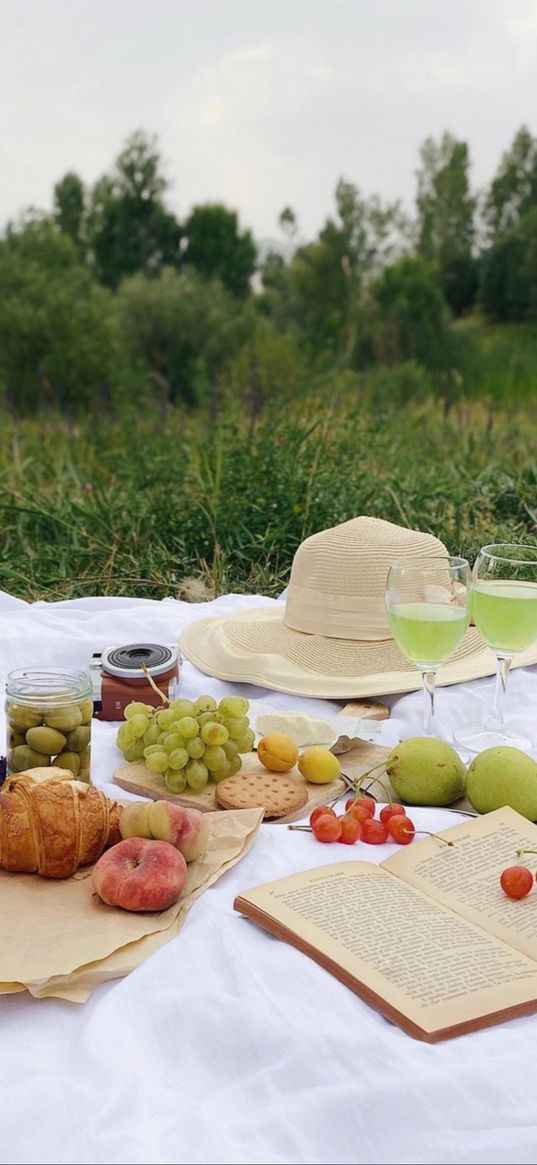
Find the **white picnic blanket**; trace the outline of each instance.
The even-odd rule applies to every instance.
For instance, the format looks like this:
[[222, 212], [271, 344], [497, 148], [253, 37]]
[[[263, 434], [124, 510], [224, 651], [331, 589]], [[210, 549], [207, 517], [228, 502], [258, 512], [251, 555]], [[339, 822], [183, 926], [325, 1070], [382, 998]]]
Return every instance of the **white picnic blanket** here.
[[[264, 824], [249, 854], [194, 904], [180, 933], [125, 979], [101, 985], [84, 1006], [14, 994], [0, 997], [0, 1162], [94, 1165], [163, 1165], [169, 1163], [329, 1165], [353, 1163], [537, 1163], [536, 1061], [537, 1015], [433, 1046], [415, 1041], [387, 1021], [307, 957], [271, 937], [232, 911], [235, 893], [293, 871], [336, 860], [333, 847], [319, 845], [309, 835]], [[14, 666], [87, 666], [91, 653], [107, 645], [145, 640], [169, 643], [191, 619], [268, 605], [264, 596], [227, 595], [204, 605], [122, 598], [90, 598], [54, 604], [28, 604], [0, 592], [0, 682]], [[181, 687], [187, 697], [209, 691], [218, 697], [233, 690], [284, 710], [301, 709], [325, 716], [342, 705], [326, 701], [299, 699], [248, 686], [234, 686], [207, 678], [186, 662]], [[438, 690], [438, 720], [446, 732], [476, 721], [492, 698], [492, 679]], [[509, 681], [508, 708], [512, 724], [536, 737], [537, 668], [514, 671]], [[392, 715], [379, 729], [378, 741], [389, 744], [421, 731], [421, 699], [418, 693], [389, 699]], [[93, 780], [112, 796], [118, 792], [109, 779], [121, 758], [115, 746], [116, 725], [93, 722]], [[391, 847], [337, 847], [337, 860], [382, 860]], [[444, 810], [416, 810], [413, 815], [421, 828], [445, 828], [454, 819]]]

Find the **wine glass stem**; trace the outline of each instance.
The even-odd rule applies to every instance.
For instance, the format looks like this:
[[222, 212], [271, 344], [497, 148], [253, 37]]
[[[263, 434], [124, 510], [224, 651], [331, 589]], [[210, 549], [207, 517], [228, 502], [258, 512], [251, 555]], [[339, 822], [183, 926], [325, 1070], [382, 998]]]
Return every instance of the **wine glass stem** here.
[[424, 697], [424, 722], [423, 731], [425, 736], [435, 736], [435, 692], [436, 672], [433, 670], [424, 670], [422, 673], [422, 681]]
[[504, 731], [504, 713], [505, 695], [508, 677], [512, 661], [512, 657], [503, 657], [497, 656], [497, 662], [496, 679], [494, 696], [492, 709], [488, 719], [486, 727], [493, 730], [500, 731]]

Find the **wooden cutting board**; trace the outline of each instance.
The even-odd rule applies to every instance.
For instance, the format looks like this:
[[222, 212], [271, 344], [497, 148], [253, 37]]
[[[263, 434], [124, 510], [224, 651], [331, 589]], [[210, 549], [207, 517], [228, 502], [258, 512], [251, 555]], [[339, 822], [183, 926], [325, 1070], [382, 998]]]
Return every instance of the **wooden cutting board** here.
[[[171, 793], [166, 787], [162, 776], [147, 769], [143, 762], [124, 763], [114, 774], [113, 781], [123, 789], [141, 797], [168, 800], [184, 806], [206, 811], [222, 810], [215, 797], [216, 785], [211, 782], [200, 792], [186, 791], [180, 794]], [[343, 777], [322, 785], [307, 784], [296, 766], [288, 774], [307, 789], [308, 801], [300, 810], [277, 820], [274, 824], [291, 822], [307, 816], [318, 805], [333, 801], [345, 791], [347, 783]], [[343, 752], [334, 746], [340, 757], [343, 771], [353, 778], [366, 771], [388, 754], [389, 749], [365, 741]], [[389, 710], [384, 704], [355, 701], [345, 706], [339, 714], [381, 720], [389, 716]], [[243, 755], [241, 772], [248, 773], [267, 772], [254, 751]]]

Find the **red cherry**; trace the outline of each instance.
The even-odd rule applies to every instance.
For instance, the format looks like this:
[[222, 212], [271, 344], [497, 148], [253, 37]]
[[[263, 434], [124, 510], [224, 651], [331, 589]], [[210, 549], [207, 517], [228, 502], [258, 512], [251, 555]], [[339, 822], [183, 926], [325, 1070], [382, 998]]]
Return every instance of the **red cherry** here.
[[332, 813], [324, 813], [319, 816], [312, 827], [312, 831], [315, 837], [318, 841], [326, 843], [338, 841], [340, 839], [342, 831], [341, 819]]
[[504, 869], [500, 877], [500, 884], [505, 894], [512, 899], [520, 899], [526, 896], [531, 890], [533, 883], [533, 876], [529, 870], [525, 866], [518, 865]]
[[386, 825], [390, 817], [398, 815], [405, 814], [405, 810], [403, 806], [397, 803], [391, 803], [381, 809], [379, 816], [381, 821], [383, 821]]
[[383, 822], [374, 818], [370, 817], [362, 823], [362, 841], [371, 844], [382, 844], [387, 841], [388, 837], [387, 829]]
[[341, 835], [339, 839], [343, 844], [353, 844], [360, 839], [362, 832], [362, 823], [352, 814], [348, 813], [340, 818], [341, 824]]
[[389, 835], [392, 840], [399, 844], [406, 845], [413, 841], [415, 834], [415, 827], [413, 823], [404, 813], [392, 815], [387, 821], [386, 826]]
[[309, 823], [311, 827], [312, 827], [317, 819], [321, 816], [326, 814], [331, 815], [335, 817], [336, 815], [332, 807], [325, 805], [320, 805], [315, 808], [312, 812], [309, 818]]

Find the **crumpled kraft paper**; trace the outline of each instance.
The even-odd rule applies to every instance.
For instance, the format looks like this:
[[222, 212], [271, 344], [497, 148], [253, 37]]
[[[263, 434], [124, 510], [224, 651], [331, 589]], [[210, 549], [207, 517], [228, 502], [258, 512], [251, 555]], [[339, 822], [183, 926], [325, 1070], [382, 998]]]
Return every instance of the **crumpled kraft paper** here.
[[80, 869], [72, 878], [55, 881], [35, 875], [15, 874], [0, 870], [0, 993], [11, 993], [26, 989], [36, 998], [55, 997], [84, 1003], [96, 986], [105, 980], [125, 976], [144, 959], [179, 932], [189, 908], [198, 896], [244, 856], [252, 844], [263, 815], [263, 809], [250, 809], [211, 813], [209, 845], [205, 856], [189, 864], [184, 890], [177, 903], [162, 913], [133, 913], [105, 905], [93, 892], [90, 868]]

